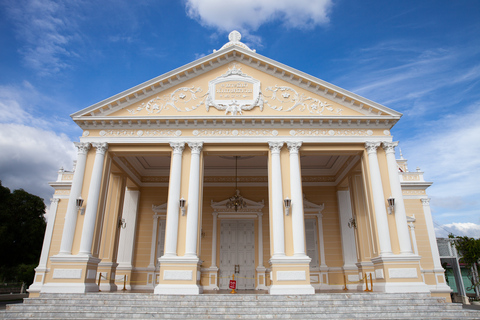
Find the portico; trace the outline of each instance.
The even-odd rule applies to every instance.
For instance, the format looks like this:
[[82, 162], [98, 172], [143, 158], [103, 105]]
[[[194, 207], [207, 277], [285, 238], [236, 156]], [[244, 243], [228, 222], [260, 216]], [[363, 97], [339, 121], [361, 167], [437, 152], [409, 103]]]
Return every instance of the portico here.
[[[82, 129], [74, 173], [61, 173], [55, 184], [56, 214], [49, 225], [41, 261], [31, 293], [114, 291], [125, 281], [127, 290], [150, 290], [155, 294], [200, 294], [205, 290], [224, 289], [234, 273], [240, 289], [265, 290], [270, 294], [314, 294], [316, 290], [361, 289], [363, 276], [369, 272], [375, 281], [374, 290], [384, 292], [429, 292], [447, 297], [449, 291], [436, 260], [432, 240], [412, 237], [406, 221], [414, 213], [416, 229], [430, 229], [423, 199], [428, 185], [418, 173], [418, 183], [410, 184], [403, 180], [401, 165], [395, 158], [395, 146], [390, 130], [400, 118], [400, 113], [258, 54], [240, 42], [239, 34], [233, 32], [228, 43], [218, 51], [73, 114], [72, 118]], [[243, 201], [243, 206], [231, 205], [235, 195]]]

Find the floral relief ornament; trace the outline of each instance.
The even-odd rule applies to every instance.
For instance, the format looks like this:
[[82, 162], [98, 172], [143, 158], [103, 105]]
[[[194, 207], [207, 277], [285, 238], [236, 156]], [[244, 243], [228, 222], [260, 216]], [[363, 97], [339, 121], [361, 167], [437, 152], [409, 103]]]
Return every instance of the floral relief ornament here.
[[[265, 96], [265, 100], [264, 104], [268, 105], [272, 109], [278, 111], [290, 112], [291, 111], [298, 107], [301, 112], [307, 110], [311, 113], [321, 114], [325, 111], [327, 111], [341, 115], [343, 110], [339, 108], [334, 108], [325, 101], [306, 96], [304, 93], [300, 94], [293, 88], [286, 86], [280, 86], [276, 85], [265, 88], [273, 93], [271, 97]], [[278, 106], [272, 103], [279, 102]]]

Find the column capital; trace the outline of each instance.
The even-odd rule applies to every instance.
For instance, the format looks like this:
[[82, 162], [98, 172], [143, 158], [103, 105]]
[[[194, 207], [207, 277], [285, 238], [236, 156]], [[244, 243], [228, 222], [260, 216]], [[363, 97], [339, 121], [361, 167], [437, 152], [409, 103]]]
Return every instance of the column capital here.
[[420, 199], [422, 203], [424, 206], [428, 206], [430, 202], [430, 198], [422, 198]]
[[263, 212], [258, 212], [257, 215], [258, 218], [261, 218], [263, 216]]
[[102, 143], [92, 143], [92, 145], [95, 149], [96, 147], [96, 153], [98, 154], [100, 154], [104, 155], [108, 148], [108, 143], [104, 142]]
[[366, 148], [368, 153], [371, 154], [376, 154], [377, 152], [377, 148], [380, 146], [381, 142], [376, 142], [369, 141], [365, 142], [365, 148]]
[[409, 223], [408, 225], [411, 229], [415, 229], [415, 225], [413, 223]]
[[182, 154], [184, 150], [185, 144], [185, 142], [181, 141], [183, 142], [171, 142], [169, 143], [173, 150], [173, 153]]
[[302, 141], [287, 141], [287, 147], [289, 150], [290, 154], [294, 154], [297, 153], [298, 155], [299, 150], [302, 145]]
[[50, 201], [52, 203], [58, 203], [60, 199], [61, 198], [51, 198]]
[[91, 146], [91, 144], [87, 142], [74, 142], [75, 148], [76, 146], [78, 150], [78, 154], [86, 154], [90, 148]]
[[213, 212], [212, 213], [212, 214], [214, 217], [218, 217], [218, 213], [219, 212], [215, 211]]
[[399, 142], [397, 141], [395, 142], [382, 142], [382, 146], [386, 153], [391, 153], [395, 154], [395, 147], [397, 147]]
[[190, 147], [192, 153], [197, 153], [198, 155], [201, 151], [203, 147], [203, 142], [188, 142], [188, 146]]
[[282, 141], [268, 141], [269, 147], [272, 153], [276, 153], [279, 154], [281, 150], [282, 146], [283, 148], [284, 142]]

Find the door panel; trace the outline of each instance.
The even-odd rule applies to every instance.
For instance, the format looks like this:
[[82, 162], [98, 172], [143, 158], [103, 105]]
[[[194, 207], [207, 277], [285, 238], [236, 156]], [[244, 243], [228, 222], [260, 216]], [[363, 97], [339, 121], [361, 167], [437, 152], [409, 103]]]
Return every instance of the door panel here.
[[220, 278], [219, 285], [221, 289], [227, 289], [230, 279], [234, 273], [237, 281], [237, 289], [254, 289], [255, 285], [254, 275], [255, 277], [255, 247], [254, 220], [223, 220], [221, 224], [220, 249]]

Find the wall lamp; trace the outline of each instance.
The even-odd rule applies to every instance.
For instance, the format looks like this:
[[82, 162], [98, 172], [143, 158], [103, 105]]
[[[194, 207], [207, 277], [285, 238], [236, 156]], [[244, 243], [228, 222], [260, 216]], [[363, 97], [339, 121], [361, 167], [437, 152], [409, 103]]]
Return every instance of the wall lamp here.
[[183, 198], [182, 197], [179, 201], [179, 205], [182, 212], [182, 216], [184, 216], [186, 211], [185, 210], [186, 200]]
[[119, 219], [118, 222], [118, 228], [120, 228], [125, 229], [126, 227], [126, 223], [125, 219]]
[[284, 205], [286, 210], [286, 214], [287, 216], [289, 215], [289, 211], [291, 207], [291, 202], [292, 200], [287, 197], [288, 198], [284, 199]]
[[394, 213], [395, 202], [395, 198], [391, 197], [390, 196], [387, 200], [388, 204], [388, 213], [390, 214]]
[[76, 209], [79, 210], [80, 210], [80, 214], [83, 215], [85, 211], [85, 208], [83, 208], [84, 199], [83, 199], [80, 197], [76, 199]]

